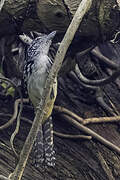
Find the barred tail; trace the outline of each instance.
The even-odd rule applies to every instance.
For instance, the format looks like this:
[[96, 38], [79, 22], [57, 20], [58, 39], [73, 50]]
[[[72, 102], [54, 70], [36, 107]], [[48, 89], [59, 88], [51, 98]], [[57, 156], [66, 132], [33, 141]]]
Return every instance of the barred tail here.
[[43, 133], [44, 143], [45, 163], [49, 166], [53, 166], [51, 167], [55, 166], [55, 152], [53, 146], [53, 130], [52, 117], [49, 117], [47, 121], [46, 120], [43, 126]]
[[33, 160], [34, 158], [33, 162], [34, 161], [33, 163], [35, 167], [37, 167], [41, 166], [41, 165], [44, 161], [44, 150], [43, 141], [43, 137], [42, 124], [40, 127], [37, 135], [33, 146], [34, 156]]

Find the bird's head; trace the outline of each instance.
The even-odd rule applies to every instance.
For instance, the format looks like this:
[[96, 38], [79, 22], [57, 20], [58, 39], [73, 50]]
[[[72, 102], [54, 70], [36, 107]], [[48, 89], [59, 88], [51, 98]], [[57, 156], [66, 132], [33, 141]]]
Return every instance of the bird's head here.
[[47, 34], [42, 34], [42, 35], [36, 38], [36, 40], [39, 42], [37, 42], [39, 45], [39, 47], [38, 47], [41, 52], [45, 54], [48, 54], [49, 49], [53, 39], [56, 33], [56, 31], [51, 32], [50, 34], [46, 35]]
[[34, 39], [31, 39], [28, 35], [22, 34], [24, 35], [19, 35], [19, 37], [24, 43], [28, 45], [27, 54], [27, 55], [30, 59], [28, 60], [31, 60], [31, 58], [35, 58], [35, 57], [40, 55], [42, 54], [47, 55], [51, 44], [54, 37], [56, 33], [56, 31], [54, 31], [49, 34], [48, 35], [44, 34], [38, 33], [38, 37]]

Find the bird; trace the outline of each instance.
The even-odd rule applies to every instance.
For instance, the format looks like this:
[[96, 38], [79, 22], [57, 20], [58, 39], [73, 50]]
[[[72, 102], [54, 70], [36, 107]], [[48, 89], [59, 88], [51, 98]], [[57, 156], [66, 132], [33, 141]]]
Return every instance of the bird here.
[[[45, 84], [51, 68], [53, 64], [54, 60], [48, 56], [48, 53], [54, 37], [56, 33], [56, 31], [54, 31], [49, 34], [42, 34], [37, 37], [34, 39], [30, 38], [29, 36], [25, 34], [19, 35], [19, 37], [26, 45], [23, 77], [25, 86], [26, 86], [29, 98], [31, 101], [34, 107], [35, 111], [36, 112], [40, 102], [43, 95]], [[43, 119], [43, 123], [39, 125], [39, 130], [36, 137], [33, 147], [34, 151], [34, 164], [37, 168], [38, 167], [43, 163], [47, 165], [48, 166], [54, 167], [55, 165], [55, 154], [53, 142], [53, 131], [52, 116], [51, 116], [54, 104], [57, 94], [57, 78], [55, 78], [54, 81], [52, 88], [50, 89], [49, 96], [49, 100], [46, 107], [45, 111], [46, 113]]]

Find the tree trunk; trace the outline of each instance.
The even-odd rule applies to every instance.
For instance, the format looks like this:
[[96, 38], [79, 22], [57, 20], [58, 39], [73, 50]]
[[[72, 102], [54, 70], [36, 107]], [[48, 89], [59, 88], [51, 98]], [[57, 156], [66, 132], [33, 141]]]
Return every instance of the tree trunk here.
[[[26, 30], [27, 32], [35, 30], [40, 32], [46, 29], [50, 31], [55, 30], [56, 30], [61, 33], [61, 32], [65, 32], [78, 6], [81, 1], [82, 0], [57, 0], [59, 1], [53, 0], [45, 0], [47, 1], [41, 0], [36, 2], [35, 0], [18, 1], [10, 0], [6, 0], [2, 11], [0, 15], [0, 37], [6, 34], [12, 34], [17, 33], [21, 30], [25, 32]], [[98, 0], [94, 0], [92, 6], [90, 10], [86, 15], [78, 31], [78, 36], [81, 37], [86, 37], [93, 41], [103, 41], [111, 38], [111, 37], [116, 30], [119, 24], [119, 16], [118, 5], [116, 1], [114, 0], [104, 0], [102, 1]], [[13, 20], [13, 17], [17, 18], [15, 19], [17, 20]]]

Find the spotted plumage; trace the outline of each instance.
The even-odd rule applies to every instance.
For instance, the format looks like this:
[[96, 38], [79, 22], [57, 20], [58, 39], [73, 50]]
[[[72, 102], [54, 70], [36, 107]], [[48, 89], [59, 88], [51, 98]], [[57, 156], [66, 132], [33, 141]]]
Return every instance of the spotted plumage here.
[[[55, 32], [53, 32], [48, 35], [42, 35], [32, 40], [25, 35], [19, 37], [27, 44], [26, 55], [25, 55], [24, 76], [24, 81], [26, 85], [29, 97], [33, 105], [34, 105], [35, 111], [38, 106], [43, 94], [46, 81], [47, 78], [51, 67], [53, 63], [53, 61], [48, 55], [49, 49], [51, 45], [53, 37], [55, 36]], [[44, 123], [40, 124], [39, 129], [34, 145], [34, 153], [35, 157], [34, 158], [34, 162], [37, 167], [42, 163], [44, 162], [45, 163], [49, 166], [54, 166], [55, 164], [55, 159], [54, 155], [55, 153], [53, 147], [53, 132], [51, 115], [54, 103], [57, 93], [57, 82], [56, 77], [54, 83], [49, 93], [49, 100], [47, 104], [47, 106], [45, 110], [46, 114], [44, 117], [43, 122]]]

